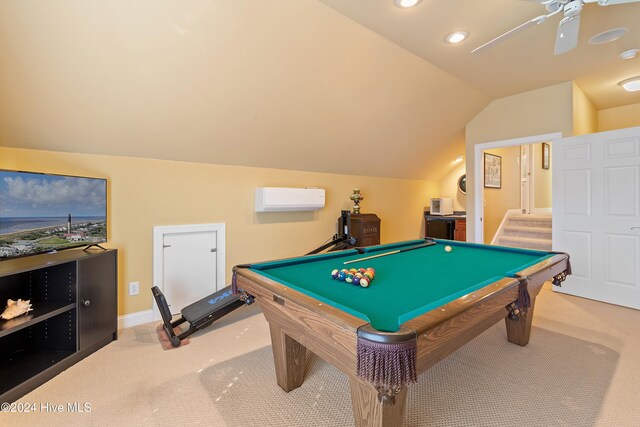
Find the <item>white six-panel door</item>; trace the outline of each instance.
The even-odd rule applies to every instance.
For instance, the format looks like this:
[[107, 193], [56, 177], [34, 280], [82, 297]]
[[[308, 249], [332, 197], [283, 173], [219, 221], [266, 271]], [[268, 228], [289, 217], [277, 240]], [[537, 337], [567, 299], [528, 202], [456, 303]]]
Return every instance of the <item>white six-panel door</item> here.
[[553, 249], [570, 253], [573, 273], [557, 291], [634, 308], [640, 309], [640, 127], [567, 138], [556, 141], [552, 144], [553, 178]]

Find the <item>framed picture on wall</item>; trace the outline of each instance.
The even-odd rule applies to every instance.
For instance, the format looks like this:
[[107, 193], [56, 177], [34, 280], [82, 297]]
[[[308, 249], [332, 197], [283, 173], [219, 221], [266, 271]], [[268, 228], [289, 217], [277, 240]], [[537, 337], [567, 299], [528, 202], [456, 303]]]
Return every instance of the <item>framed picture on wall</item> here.
[[550, 167], [550, 145], [547, 143], [542, 143], [542, 169], [544, 169], [548, 170]]
[[501, 188], [501, 157], [499, 156], [487, 153], [484, 153], [484, 188]]

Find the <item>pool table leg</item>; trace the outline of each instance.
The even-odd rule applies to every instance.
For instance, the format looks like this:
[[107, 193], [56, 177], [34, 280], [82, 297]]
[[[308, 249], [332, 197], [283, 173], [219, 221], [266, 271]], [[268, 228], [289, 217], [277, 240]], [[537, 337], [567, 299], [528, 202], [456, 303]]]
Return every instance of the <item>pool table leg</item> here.
[[383, 405], [378, 400], [378, 391], [370, 384], [366, 383], [354, 378], [350, 378], [350, 385], [354, 418], [356, 427], [381, 427], [402, 426], [404, 417], [404, 412], [406, 404], [407, 386], [403, 387], [395, 397], [395, 404], [391, 405]]
[[288, 392], [302, 385], [304, 378], [304, 370], [305, 364], [306, 348], [288, 335], [279, 327], [273, 323], [269, 323], [277, 382], [284, 391]]
[[529, 341], [532, 322], [535, 304], [535, 298], [531, 298], [531, 305], [526, 315], [519, 317], [516, 319], [511, 319], [508, 315], [505, 319], [508, 341], [521, 346], [526, 346]]

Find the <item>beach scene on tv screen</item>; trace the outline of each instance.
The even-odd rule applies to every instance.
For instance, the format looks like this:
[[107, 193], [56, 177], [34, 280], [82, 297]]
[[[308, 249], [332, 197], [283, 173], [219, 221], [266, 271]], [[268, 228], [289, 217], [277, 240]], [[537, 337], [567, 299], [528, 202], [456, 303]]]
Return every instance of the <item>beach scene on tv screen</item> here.
[[106, 212], [106, 181], [102, 179], [48, 175], [20, 172], [0, 171], [0, 258], [9, 258], [59, 250], [79, 246], [106, 242], [107, 233]]

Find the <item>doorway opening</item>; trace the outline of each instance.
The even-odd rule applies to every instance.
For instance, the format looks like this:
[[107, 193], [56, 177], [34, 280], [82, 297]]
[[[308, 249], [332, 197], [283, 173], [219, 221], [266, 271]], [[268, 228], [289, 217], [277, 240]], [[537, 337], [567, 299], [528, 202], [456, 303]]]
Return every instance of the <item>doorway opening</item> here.
[[[510, 209], [516, 213], [520, 213], [526, 208], [530, 213], [551, 212], [549, 207], [540, 208], [535, 206], [551, 205], [551, 194], [548, 201], [543, 203], [535, 200], [535, 195], [532, 191], [535, 187], [535, 181], [530, 174], [541, 168], [535, 163], [535, 159], [542, 156], [542, 147], [539, 154], [536, 151], [543, 141], [548, 144], [552, 141], [563, 137], [560, 132], [552, 133], [478, 144], [474, 148], [474, 201], [476, 212], [473, 219], [475, 228], [474, 241], [480, 243], [489, 243], [502, 224], [504, 213]], [[512, 206], [500, 212], [500, 221], [493, 218], [488, 218], [485, 211], [489, 205], [493, 208], [499, 200], [509, 200]], [[485, 189], [485, 156], [486, 152], [494, 154], [494, 158], [489, 157], [490, 165], [494, 165], [493, 174], [489, 179], [494, 179]], [[522, 165], [520, 160], [522, 153], [520, 147], [534, 145], [527, 149], [527, 165]], [[494, 153], [501, 153], [502, 149], [512, 157], [512, 163], [507, 165], [501, 162], [503, 156]], [[508, 173], [504, 176], [502, 171], [507, 172], [506, 165], [509, 169]], [[525, 190], [527, 194], [521, 196]], [[492, 172], [487, 168], [487, 173]], [[523, 192], [524, 183], [526, 187]]]

